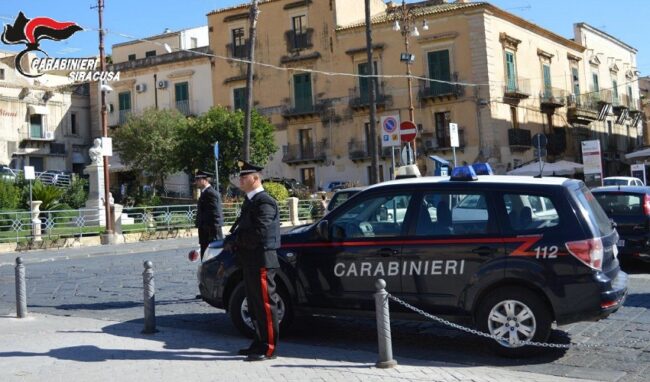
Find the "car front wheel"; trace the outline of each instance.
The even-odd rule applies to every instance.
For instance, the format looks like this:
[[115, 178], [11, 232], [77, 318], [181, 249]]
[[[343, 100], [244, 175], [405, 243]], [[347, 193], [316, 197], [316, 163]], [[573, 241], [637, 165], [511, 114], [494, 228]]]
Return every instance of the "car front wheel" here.
[[[229, 314], [234, 325], [241, 333], [250, 338], [254, 338], [255, 330], [252, 318], [249, 312], [244, 283], [241, 281], [234, 290], [229, 301]], [[277, 287], [277, 302], [278, 318], [281, 332], [287, 330], [293, 318], [293, 313], [289, 297], [282, 287]]]
[[508, 288], [500, 288], [487, 295], [481, 303], [477, 312], [477, 323], [480, 330], [497, 338], [492, 343], [495, 350], [500, 354], [507, 357], [519, 357], [531, 355], [537, 353], [541, 348], [523, 344], [524, 341], [537, 342], [546, 342], [550, 334], [552, 319], [550, 310], [545, 302], [533, 292], [526, 289]]

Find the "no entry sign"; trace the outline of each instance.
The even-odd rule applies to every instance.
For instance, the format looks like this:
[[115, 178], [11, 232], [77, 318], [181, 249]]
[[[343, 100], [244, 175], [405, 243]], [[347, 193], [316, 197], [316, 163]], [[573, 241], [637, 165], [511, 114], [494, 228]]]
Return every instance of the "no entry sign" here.
[[417, 128], [415, 124], [411, 121], [405, 121], [400, 124], [400, 137], [402, 142], [410, 142], [414, 140], [416, 136], [417, 130]]

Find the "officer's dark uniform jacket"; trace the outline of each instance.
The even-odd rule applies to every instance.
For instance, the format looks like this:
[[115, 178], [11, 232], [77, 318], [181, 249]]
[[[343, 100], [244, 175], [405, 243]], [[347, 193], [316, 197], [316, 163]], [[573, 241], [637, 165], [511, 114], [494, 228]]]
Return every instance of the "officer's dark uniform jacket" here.
[[243, 202], [241, 213], [231, 231], [235, 237], [236, 252], [242, 266], [253, 268], [279, 268], [276, 251], [280, 246], [280, 232], [279, 211], [276, 201], [263, 190], [253, 196], [252, 201], [247, 199]]
[[222, 238], [221, 227], [223, 223], [223, 214], [221, 202], [219, 194], [213, 187], [210, 186], [203, 190], [197, 204], [197, 208], [196, 225], [199, 231], [199, 240], [200, 244], [205, 245], [209, 244], [213, 240]]

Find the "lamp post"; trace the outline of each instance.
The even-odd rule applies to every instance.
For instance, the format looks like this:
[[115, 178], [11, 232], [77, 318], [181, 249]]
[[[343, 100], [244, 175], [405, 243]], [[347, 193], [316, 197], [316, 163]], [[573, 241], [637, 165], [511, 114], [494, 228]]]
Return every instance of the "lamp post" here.
[[[415, 11], [420, 7], [408, 6], [406, 5], [405, 0], [402, 0], [401, 6], [398, 6], [389, 11], [394, 17], [393, 30], [401, 33], [404, 39], [405, 53], [400, 54], [400, 61], [405, 62], [407, 79], [409, 108], [409, 120], [414, 123], [414, 109], [412, 91], [412, 86], [411, 69], [410, 65], [414, 62], [415, 56], [409, 52], [409, 36], [418, 37], [419, 33], [416, 23], [416, 18]], [[428, 30], [428, 25], [425, 19], [422, 24], [422, 30]], [[414, 141], [414, 155], [415, 153], [415, 143]]]

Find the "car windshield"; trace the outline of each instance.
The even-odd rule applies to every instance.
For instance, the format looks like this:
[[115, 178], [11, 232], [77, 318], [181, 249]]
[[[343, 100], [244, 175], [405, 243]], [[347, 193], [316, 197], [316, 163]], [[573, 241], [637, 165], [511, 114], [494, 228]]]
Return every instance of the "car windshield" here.
[[598, 192], [593, 195], [609, 217], [616, 216], [631, 216], [643, 214], [643, 195], [627, 193], [612, 193], [606, 192], [598, 193]]
[[582, 182], [579, 187], [573, 193], [575, 196], [581, 207], [584, 217], [590, 221], [593, 228], [599, 231], [593, 233], [601, 236], [609, 235], [613, 229], [612, 225], [607, 215], [594, 196]]
[[337, 207], [343, 203], [359, 191], [342, 191], [334, 194], [327, 207], [330, 211]]
[[604, 185], [607, 186], [627, 185], [628, 185], [628, 180], [624, 179], [604, 179]]

